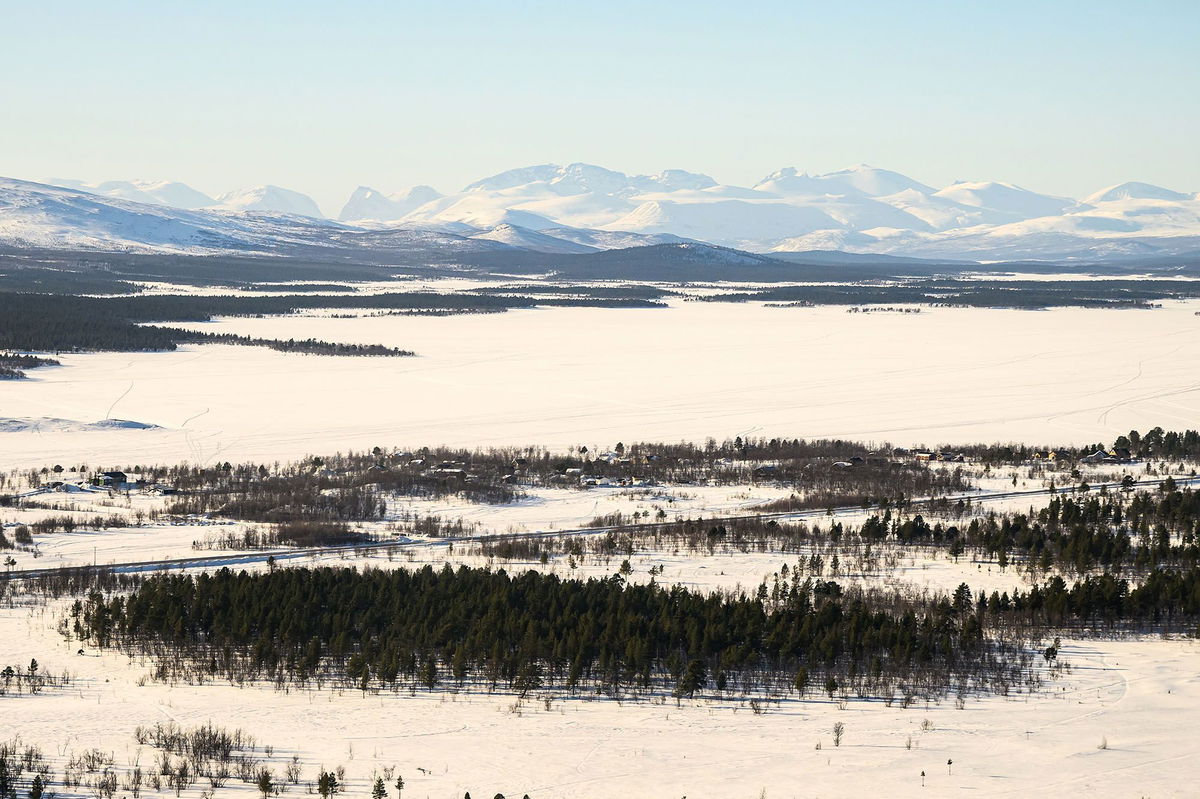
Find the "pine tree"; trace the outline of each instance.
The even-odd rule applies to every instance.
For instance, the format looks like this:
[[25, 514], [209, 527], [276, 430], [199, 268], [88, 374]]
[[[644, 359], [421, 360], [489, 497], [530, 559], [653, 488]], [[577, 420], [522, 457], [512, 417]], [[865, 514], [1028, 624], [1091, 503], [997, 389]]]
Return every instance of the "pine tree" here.
[[272, 778], [271, 772], [264, 768], [259, 773], [256, 780], [256, 787], [264, 798], [269, 796], [274, 788]]
[[707, 684], [707, 671], [704, 662], [698, 659], [692, 659], [688, 664], [686, 669], [679, 679], [676, 690], [676, 697], [687, 695], [689, 698], [694, 697], [695, 692]]
[[794, 687], [801, 696], [805, 696], [809, 683], [809, 679], [808, 668], [801, 666], [797, 672], [794, 681]]
[[422, 666], [420, 678], [421, 682], [428, 690], [432, 691], [438, 685], [438, 671], [436, 658], [431, 656], [426, 659]]
[[372, 790], [372, 799], [386, 799], [387, 795], [387, 791], [384, 783], [382, 777], [377, 777]]
[[337, 794], [340, 788], [336, 775], [331, 772], [322, 771], [319, 776], [317, 786], [318, 792], [323, 799], [328, 799]]

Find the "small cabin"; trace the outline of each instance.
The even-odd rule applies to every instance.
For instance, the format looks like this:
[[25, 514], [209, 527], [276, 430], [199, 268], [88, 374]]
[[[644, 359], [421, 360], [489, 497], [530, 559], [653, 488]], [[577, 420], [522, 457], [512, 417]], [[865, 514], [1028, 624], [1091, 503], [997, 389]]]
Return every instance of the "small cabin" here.
[[106, 471], [97, 475], [98, 485], [105, 486], [118, 487], [123, 485], [128, 482], [128, 477], [126, 473], [121, 471]]

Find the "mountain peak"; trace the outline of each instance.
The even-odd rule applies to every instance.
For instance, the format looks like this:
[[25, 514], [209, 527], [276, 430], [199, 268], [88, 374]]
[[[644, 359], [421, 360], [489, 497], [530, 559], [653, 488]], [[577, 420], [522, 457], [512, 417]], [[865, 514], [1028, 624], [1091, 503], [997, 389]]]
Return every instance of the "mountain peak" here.
[[560, 174], [562, 167], [556, 164], [544, 164], [518, 168], [507, 170], [471, 183], [464, 188], [462, 192], [481, 191], [499, 191], [534, 182], [548, 182]]
[[267, 184], [233, 191], [220, 196], [212, 208], [219, 210], [246, 212], [252, 211], [288, 214], [324, 219], [324, 216], [314, 201], [305, 194]]
[[800, 171], [793, 167], [782, 168], [770, 174], [756, 185], [756, 189], [783, 195], [862, 195], [868, 197], [883, 197], [910, 189], [925, 193], [933, 193], [932, 188], [899, 173], [863, 164], [859, 164], [833, 172], [815, 175]]
[[786, 178], [790, 178], [800, 176], [807, 177], [807, 173], [800, 174], [796, 167], [789, 166], [777, 170], [769, 174], [759, 181], [757, 185], [779, 180]]
[[1000, 181], [959, 181], [934, 193], [935, 197], [969, 207], [986, 209], [1008, 215], [1013, 219], [1026, 219], [1058, 215], [1078, 204], [1072, 199], [1041, 194], [1023, 188], [1014, 184]]
[[442, 198], [444, 196], [428, 185], [417, 185], [403, 193], [385, 194], [367, 186], [360, 186], [354, 190], [338, 215], [339, 221], [351, 221], [364, 220], [387, 221], [398, 220], [425, 204]]
[[12, 246], [42, 246], [155, 251], [268, 251], [279, 246], [386, 247], [463, 247], [498, 251], [508, 248], [564, 253], [687, 239], [751, 250], [838, 249], [855, 252], [999, 258], [1127, 252], [1134, 245], [1168, 253], [1191, 252], [1200, 244], [1200, 199], [1147, 183], [1124, 182], [1092, 194], [1085, 204], [995, 180], [958, 181], [937, 191], [902, 174], [862, 163], [819, 175], [789, 165], [774, 171], [753, 188], [717, 184], [709, 175], [678, 169], [633, 175], [583, 162], [524, 166], [472, 183], [468, 190], [445, 197], [426, 185], [391, 194], [363, 184], [353, 191], [338, 217], [348, 225], [323, 221], [315, 203], [304, 195], [271, 184], [228, 193], [215, 202], [180, 183], [160, 180], [52, 181], [65, 188], [0, 179], [0, 240]]
[[1132, 181], [1111, 186], [1100, 190], [1085, 198], [1084, 202], [1088, 204], [1095, 204], [1119, 200], [1138, 199], [1181, 201], [1192, 199], [1192, 195], [1186, 194], [1143, 182]]
[[215, 200], [183, 183], [164, 180], [114, 180], [92, 183], [70, 179], [51, 179], [44, 182], [51, 185], [74, 189], [104, 196], [157, 205], [162, 205], [192, 210], [212, 205]]

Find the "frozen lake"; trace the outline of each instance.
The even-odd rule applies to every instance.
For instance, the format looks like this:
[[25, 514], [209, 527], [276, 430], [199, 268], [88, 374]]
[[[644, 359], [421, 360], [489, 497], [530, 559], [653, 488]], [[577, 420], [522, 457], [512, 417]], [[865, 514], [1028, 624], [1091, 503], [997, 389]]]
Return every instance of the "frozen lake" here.
[[117, 353], [62, 356], [63, 367], [35, 370], [28, 381], [0, 381], [0, 418], [51, 418], [87, 423], [111, 417], [158, 425], [164, 429], [79, 431], [44, 423], [22, 432], [0, 432], [0, 467], [83, 461], [92, 465], [225, 460], [272, 460], [376, 446], [539, 444], [558, 447], [745, 435], [854, 438], [903, 444], [1012, 440], [1046, 444], [1106, 442], [1131, 429], [1197, 427], [1200, 416], [1200, 303], [1170, 303], [1158, 310], [1057, 309], [1050, 311], [926, 308], [919, 314], [849, 314], [842, 308], [771, 308], [758, 305], [682, 302], [662, 311], [562, 308], [448, 317], [280, 318], [221, 320], [200, 328], [266, 337], [376, 343], [413, 349], [420, 357], [391, 359], [308, 356], [232, 346], [187, 347], [171, 353]]

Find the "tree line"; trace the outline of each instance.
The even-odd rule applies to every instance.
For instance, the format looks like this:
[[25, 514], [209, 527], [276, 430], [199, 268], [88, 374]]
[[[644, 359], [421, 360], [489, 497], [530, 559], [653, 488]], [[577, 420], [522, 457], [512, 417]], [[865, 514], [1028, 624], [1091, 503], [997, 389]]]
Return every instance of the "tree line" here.
[[59, 361], [53, 359], [19, 353], [7, 352], [0, 352], [0, 379], [20, 379], [26, 377], [25, 370], [45, 366], [60, 365]]
[[289, 569], [257, 574], [227, 570], [198, 575], [157, 575], [146, 579], [129, 596], [93, 594], [73, 605], [72, 623], [79, 638], [153, 657], [161, 679], [270, 679], [280, 684], [335, 683], [367, 690], [446, 687], [512, 691], [522, 696], [542, 688], [614, 696], [668, 692], [689, 697], [705, 689], [729, 693], [797, 692], [943, 695], [947, 690], [1004, 690], [1033, 681], [1028, 650], [986, 635], [973, 607], [845, 589], [832, 581], [797, 580], [778, 602], [740, 593], [703, 594], [677, 586], [627, 584], [620, 576], [576, 581], [532, 571], [521, 574], [449, 566], [416, 570]]
[[941, 306], [1023, 308], [1077, 307], [1122, 308], [1149, 308], [1166, 299], [1185, 299], [1200, 296], [1200, 289], [1192, 281], [1163, 279], [1142, 281], [1113, 279], [1094, 281], [1000, 281], [945, 277], [911, 279], [897, 282], [777, 286], [709, 295], [697, 299], [710, 302], [763, 302], [784, 303], [799, 306], [828, 305], [893, 305], [898, 303]]
[[[498, 536], [480, 540], [480, 553], [491, 557], [532, 560], [563, 554], [578, 558], [588, 553], [608, 558], [642, 552], [683, 551], [693, 554], [743, 552], [811, 553], [827, 565], [834, 556], [867, 571], [882, 557], [894, 558], [921, 549], [937, 551], [956, 559], [966, 556], [995, 562], [1003, 569], [1016, 564], [1034, 574], [1086, 575], [1104, 571], [1136, 577], [1157, 568], [1177, 570], [1200, 566], [1200, 491], [1178, 487], [1170, 476], [1155, 491], [1057, 493], [1041, 510], [977, 515], [970, 502], [935, 499], [921, 506], [931, 517], [914, 511], [912, 502], [882, 503], [881, 509], [855, 527], [832, 518], [824, 522], [792, 521], [754, 516], [717, 519], [691, 518], [660, 521], [614, 514], [603, 518], [604, 526], [620, 525], [622, 529], [591, 537], [565, 536], [538, 537]], [[954, 516], [970, 517], [969, 521], [954, 523]]]
[[7, 322], [0, 330], [0, 350], [41, 351], [45, 352], [174, 350], [181, 343], [226, 343], [253, 346], [265, 346], [284, 351], [337, 355], [412, 355], [409, 351], [377, 345], [346, 345], [314, 340], [288, 341], [192, 331], [149, 323], [210, 321], [217, 316], [252, 316], [289, 314], [299, 310], [326, 308], [366, 308], [468, 312], [534, 307], [538, 305], [620, 307], [659, 307], [661, 303], [652, 299], [594, 297], [543, 297], [423, 292], [367, 294], [255, 296], [151, 295], [100, 297], [8, 292], [0, 292], [0, 317]]

